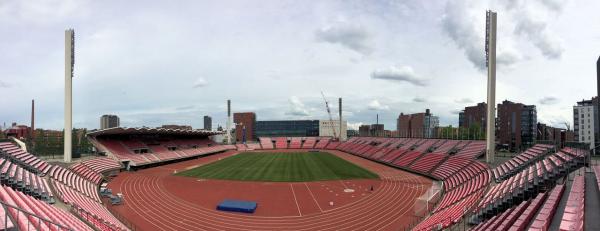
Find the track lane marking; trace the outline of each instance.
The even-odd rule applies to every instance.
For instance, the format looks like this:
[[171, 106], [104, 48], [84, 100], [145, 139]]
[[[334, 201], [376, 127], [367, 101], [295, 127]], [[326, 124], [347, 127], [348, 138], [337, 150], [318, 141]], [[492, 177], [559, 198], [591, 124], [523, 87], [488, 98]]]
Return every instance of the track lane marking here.
[[299, 205], [297, 201], [297, 199], [294, 191], [293, 186], [294, 185], [290, 184], [290, 187], [292, 191], [294, 199], [295, 202], [298, 210], [299, 215], [302, 216], [302, 214], [300, 210]]

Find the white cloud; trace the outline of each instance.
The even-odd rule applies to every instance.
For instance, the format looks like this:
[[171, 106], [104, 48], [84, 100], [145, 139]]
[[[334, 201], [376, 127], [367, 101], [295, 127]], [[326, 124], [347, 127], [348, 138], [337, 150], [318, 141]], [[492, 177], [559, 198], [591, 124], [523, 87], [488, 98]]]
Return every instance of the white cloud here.
[[392, 66], [385, 69], [380, 69], [376, 70], [371, 73], [371, 77], [374, 79], [380, 79], [394, 81], [411, 83], [411, 84], [419, 86], [427, 86], [427, 82], [415, 74], [413, 69], [409, 66], [402, 66], [400, 67]]
[[474, 101], [472, 99], [468, 98], [462, 98], [460, 99], [456, 99], [455, 102], [460, 104], [464, 104], [473, 103]]
[[310, 116], [309, 111], [306, 107], [300, 100], [297, 96], [291, 96], [288, 101], [289, 102], [290, 110], [284, 114], [287, 114], [285, 115], [298, 116]]
[[8, 88], [12, 86], [6, 82], [0, 80], [0, 88]]
[[543, 105], [550, 105], [557, 104], [559, 101], [559, 99], [555, 97], [551, 96], [546, 96], [539, 100], [539, 103]]
[[347, 123], [347, 128], [351, 130], [359, 130], [359, 127], [364, 124], [361, 122], [354, 123], [348, 122]]
[[554, 35], [553, 35], [546, 29], [547, 25], [544, 21], [534, 19], [532, 15], [528, 14], [523, 14], [520, 18], [515, 29], [515, 33], [524, 36], [532, 42], [542, 53], [546, 57], [552, 59], [559, 59], [564, 51], [560, 40]]
[[514, 33], [525, 38], [528, 41], [532, 43], [535, 47], [539, 49], [543, 56], [549, 59], [560, 59], [564, 50], [561, 39], [559, 37], [548, 30], [548, 21], [555, 18], [561, 13], [566, 1], [560, 0], [524, 1], [526, 0], [516, 0], [512, 1], [500, 1], [501, 5], [503, 5], [507, 12], [515, 23]]
[[420, 103], [426, 102], [427, 100], [425, 98], [421, 97], [415, 97], [414, 99], [413, 97], [413, 102]]
[[373, 100], [369, 103], [367, 108], [370, 110], [388, 110], [391, 108], [387, 105], [384, 105], [379, 102], [380, 101], [376, 100], [377, 99]]
[[194, 82], [192, 86], [194, 87], [192, 88], [198, 88], [203, 87], [208, 85], [208, 82], [203, 78], [201, 77], [199, 78]]
[[362, 54], [367, 55], [371, 54], [373, 50], [370, 43], [370, 35], [366, 28], [359, 25], [352, 24], [348, 23], [341, 22], [334, 25], [321, 28], [315, 32], [316, 37], [318, 41], [328, 42], [329, 43], [338, 44]]

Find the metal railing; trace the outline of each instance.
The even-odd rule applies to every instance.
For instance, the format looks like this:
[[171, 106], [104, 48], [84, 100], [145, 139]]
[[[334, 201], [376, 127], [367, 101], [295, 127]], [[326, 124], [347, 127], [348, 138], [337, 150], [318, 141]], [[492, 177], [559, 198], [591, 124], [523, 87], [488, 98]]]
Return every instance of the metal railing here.
[[[20, 226], [24, 226], [28, 229], [33, 228], [34, 230], [39, 227], [43, 224], [47, 226], [53, 230], [74, 230], [62, 225], [24, 210], [18, 207], [8, 204], [3, 201], [0, 201], [0, 204], [5, 212], [4, 218], [4, 222], [3, 227], [8, 228], [10, 221], [16, 230], [21, 230]], [[18, 219], [22, 216], [26, 216], [28, 219]]]

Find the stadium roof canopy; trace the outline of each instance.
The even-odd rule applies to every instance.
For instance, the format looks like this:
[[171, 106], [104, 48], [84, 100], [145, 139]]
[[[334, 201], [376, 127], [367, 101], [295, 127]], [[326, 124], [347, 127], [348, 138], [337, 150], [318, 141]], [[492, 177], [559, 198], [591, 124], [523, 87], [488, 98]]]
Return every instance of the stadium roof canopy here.
[[139, 128], [115, 127], [116, 128], [111, 128], [93, 131], [87, 133], [86, 135], [92, 137], [111, 135], [179, 135], [202, 136], [209, 136], [214, 135], [223, 134], [226, 132], [218, 131], [211, 131], [203, 130], [195, 129], [197, 130], [176, 129], [154, 128], [149, 128], [145, 127]]

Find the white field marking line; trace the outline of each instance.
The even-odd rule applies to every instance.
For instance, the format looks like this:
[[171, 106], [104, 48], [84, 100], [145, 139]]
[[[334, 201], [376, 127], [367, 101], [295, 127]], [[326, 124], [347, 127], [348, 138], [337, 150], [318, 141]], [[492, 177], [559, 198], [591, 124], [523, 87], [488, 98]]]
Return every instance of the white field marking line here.
[[304, 183], [304, 184], [308, 190], [312, 198], [318, 207], [321, 212], [323, 212], [323, 211], [319, 204], [315, 198], [312, 192], [308, 186], [307, 183]]
[[292, 191], [294, 199], [295, 202], [298, 210], [299, 215], [302, 216], [302, 214], [299, 208], [299, 204], [298, 204], [294, 190], [292, 184], [290, 184], [290, 187]]

